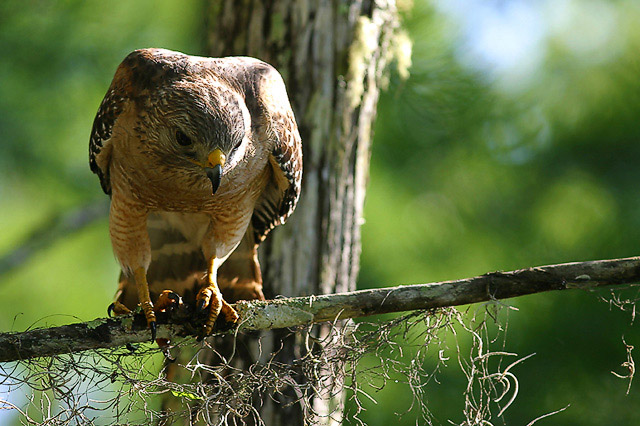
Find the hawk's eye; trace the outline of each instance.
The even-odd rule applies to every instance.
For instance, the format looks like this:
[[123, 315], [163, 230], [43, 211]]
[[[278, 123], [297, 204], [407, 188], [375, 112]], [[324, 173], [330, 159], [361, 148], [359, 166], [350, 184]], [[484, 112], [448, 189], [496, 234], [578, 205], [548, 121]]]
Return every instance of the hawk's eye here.
[[192, 140], [183, 132], [177, 129], [176, 134], [176, 141], [182, 146], [188, 146], [192, 144]]

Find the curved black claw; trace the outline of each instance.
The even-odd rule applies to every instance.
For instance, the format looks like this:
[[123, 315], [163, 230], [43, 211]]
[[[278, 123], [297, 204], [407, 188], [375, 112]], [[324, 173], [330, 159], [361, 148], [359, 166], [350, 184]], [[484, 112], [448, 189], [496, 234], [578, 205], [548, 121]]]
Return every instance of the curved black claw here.
[[149, 328], [151, 329], [151, 341], [152, 343], [155, 342], [156, 338], [157, 330], [155, 321], [151, 321], [149, 324]]
[[182, 301], [181, 297], [176, 293], [172, 291], [168, 294], [167, 298], [173, 302], [169, 305], [167, 310], [171, 313], [172, 312], [181, 305]]
[[108, 307], [107, 309], [107, 313], [109, 317], [111, 317], [113, 312], [115, 308], [115, 303], [111, 303]]
[[199, 300], [197, 304], [197, 310], [200, 312], [204, 311], [205, 307], [206, 309], [207, 304], [205, 300]]

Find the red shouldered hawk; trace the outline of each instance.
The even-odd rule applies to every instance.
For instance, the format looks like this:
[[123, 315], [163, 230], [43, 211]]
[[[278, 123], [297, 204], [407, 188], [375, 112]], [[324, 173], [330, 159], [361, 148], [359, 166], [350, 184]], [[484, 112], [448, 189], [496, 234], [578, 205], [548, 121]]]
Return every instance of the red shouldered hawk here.
[[176, 301], [179, 295], [195, 304], [199, 310], [209, 309], [201, 334], [209, 334], [218, 315], [230, 322], [237, 322], [238, 316], [222, 297], [221, 290], [228, 301], [243, 299], [263, 299], [261, 274], [257, 256], [257, 246], [276, 225], [283, 224], [294, 208], [300, 194], [302, 171], [302, 155], [300, 137], [281, 76], [273, 67], [256, 59], [244, 57], [212, 58], [197, 57], [162, 49], [142, 49], [130, 53], [119, 66], [95, 118], [90, 139], [90, 167], [99, 177], [102, 188], [111, 198], [109, 229], [114, 252], [122, 270], [118, 292], [110, 310], [122, 313], [141, 305], [154, 339], [156, 323], [155, 309], [162, 309]]

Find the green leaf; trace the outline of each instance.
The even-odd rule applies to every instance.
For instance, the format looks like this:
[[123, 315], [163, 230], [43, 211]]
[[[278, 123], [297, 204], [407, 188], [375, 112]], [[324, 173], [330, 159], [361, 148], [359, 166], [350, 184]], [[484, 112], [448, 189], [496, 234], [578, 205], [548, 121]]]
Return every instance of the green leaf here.
[[201, 397], [192, 393], [179, 391], [171, 390], [171, 392], [174, 396], [186, 398], [192, 400], [202, 400], [205, 399]]

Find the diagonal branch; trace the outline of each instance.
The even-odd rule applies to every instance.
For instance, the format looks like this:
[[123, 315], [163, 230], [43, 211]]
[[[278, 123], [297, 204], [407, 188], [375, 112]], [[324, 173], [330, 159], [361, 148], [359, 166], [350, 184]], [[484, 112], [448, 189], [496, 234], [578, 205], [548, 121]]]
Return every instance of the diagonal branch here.
[[[235, 307], [240, 315], [239, 331], [261, 330], [301, 326], [330, 320], [361, 317], [385, 313], [461, 305], [497, 299], [501, 299], [554, 290], [584, 289], [640, 282], [640, 257], [569, 263], [536, 267], [508, 272], [493, 272], [471, 278], [452, 281], [367, 290], [328, 295], [288, 298], [266, 301], [239, 302]], [[151, 337], [142, 314], [109, 318], [102, 318], [87, 322], [15, 333], [0, 333], [0, 362], [4, 362], [83, 351], [92, 349], [116, 347], [130, 343], [149, 341]], [[159, 317], [158, 338], [194, 335], [196, 331], [192, 325], [189, 316], [172, 316], [170, 324], [166, 317]]]
[[92, 224], [96, 221], [107, 217], [109, 210], [109, 200], [96, 202], [79, 207], [70, 211], [56, 213], [46, 219], [40, 224], [30, 231], [24, 240], [15, 248], [9, 252], [5, 253], [0, 256], [0, 275], [10, 272], [25, 264], [36, 254], [54, 244], [61, 238], [82, 230]]

